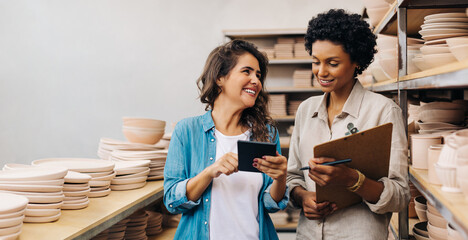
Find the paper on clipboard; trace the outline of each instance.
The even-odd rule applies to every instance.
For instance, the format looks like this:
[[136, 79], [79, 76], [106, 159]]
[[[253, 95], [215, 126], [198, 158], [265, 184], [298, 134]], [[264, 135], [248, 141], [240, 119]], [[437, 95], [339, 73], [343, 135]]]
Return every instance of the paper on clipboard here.
[[[390, 153], [392, 137], [392, 123], [388, 123], [367, 130], [321, 144], [314, 147], [314, 157], [328, 157], [338, 159], [352, 158], [352, 162], [347, 164], [348, 167], [357, 169], [363, 173], [368, 178], [375, 180], [388, 176]], [[336, 203], [339, 209], [353, 205], [362, 201], [360, 196], [348, 190], [342, 186], [331, 186], [321, 187], [316, 184], [316, 194], [317, 202], [327, 201]]]

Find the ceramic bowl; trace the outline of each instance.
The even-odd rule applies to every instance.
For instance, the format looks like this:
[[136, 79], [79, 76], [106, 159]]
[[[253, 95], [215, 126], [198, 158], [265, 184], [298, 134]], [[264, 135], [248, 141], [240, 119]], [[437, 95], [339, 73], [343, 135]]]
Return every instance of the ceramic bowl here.
[[427, 221], [423, 221], [418, 223], [417, 223], [414, 225], [413, 232], [415, 232], [424, 237], [428, 238], [428, 232], [427, 227], [428, 223]]
[[460, 233], [449, 224], [447, 226], [447, 231], [448, 239], [453, 240], [462, 240], [464, 239]]
[[412, 136], [411, 134], [411, 154], [412, 166], [417, 169], [428, 169], [428, 150], [430, 146], [435, 144], [439, 144], [442, 142], [442, 138], [440, 136], [428, 135], [417, 134], [413, 134]]
[[423, 196], [418, 196], [416, 197], [415, 198], [415, 206], [418, 208], [426, 210], [427, 208], [427, 201], [425, 197]]
[[166, 125], [166, 122], [161, 120], [145, 118], [137, 118], [127, 117], [123, 117], [123, 126], [136, 127], [145, 128], [160, 129], [164, 129]]
[[432, 239], [439, 239], [444, 240], [442, 239], [447, 239], [447, 228], [446, 230], [447, 223], [442, 227], [438, 227], [432, 224], [432, 223], [429, 217], [428, 225], [427, 228], [428, 228], [429, 238]]
[[452, 47], [450, 47], [450, 50], [455, 57], [458, 61], [463, 61], [467, 59], [468, 59], [468, 44], [464, 44], [466, 45], [460, 45]]
[[422, 71], [426, 70], [431, 68], [431, 66], [427, 64], [423, 58], [422, 59], [422, 55], [421, 57], [414, 57], [412, 60], [413, 63]]
[[[384, 81], [389, 80], [389, 77], [384, 73], [383, 69], [379, 66], [373, 66], [371, 69], [372, 74], [374, 78], [377, 82], [381, 82]], [[379, 64], [379, 60], [377, 59], [376, 58], [376, 63]]]
[[392, 57], [390, 58], [381, 58], [379, 61], [379, 63], [383, 71], [387, 76], [389, 79], [393, 79], [397, 77], [398, 72], [397, 65], [397, 59], [396, 57]]
[[447, 38], [446, 41], [448, 46], [451, 47], [455, 47], [460, 45], [464, 45], [468, 44], [468, 37], [464, 36], [466, 37]]
[[372, 26], [377, 26], [378, 24], [383, 18], [388, 11], [390, 7], [389, 5], [388, 5], [384, 7], [374, 8], [369, 8], [367, 9], [367, 13], [368, 15]]
[[451, 52], [448, 46], [446, 45], [425, 45], [420, 48], [421, 53], [426, 55], [431, 54], [445, 53], [449, 53]]
[[155, 131], [150, 129], [142, 128], [130, 127], [126, 127], [124, 126], [122, 130], [124, 134], [128, 141], [135, 143], [154, 144], [158, 142], [163, 136], [164, 135], [164, 131]]
[[443, 191], [450, 192], [461, 192], [460, 188], [458, 185], [456, 175], [456, 167], [447, 166], [441, 165], [438, 163], [436, 163], [435, 166], [436, 173], [439, 179], [441, 180], [442, 186], [441, 190]]
[[456, 62], [457, 60], [452, 53], [440, 53], [438, 54], [434, 54], [422, 55], [422, 57], [426, 64], [433, 68], [439, 67], [453, 62]]
[[398, 44], [398, 40], [395, 36], [380, 34], [378, 34], [378, 37], [376, 41], [377, 42], [377, 46], [379, 50], [391, 49], [395, 49], [396, 51]]
[[413, 227], [413, 235], [416, 240], [429, 240], [429, 237], [424, 237], [426, 236], [420, 235], [418, 232], [417, 233]]

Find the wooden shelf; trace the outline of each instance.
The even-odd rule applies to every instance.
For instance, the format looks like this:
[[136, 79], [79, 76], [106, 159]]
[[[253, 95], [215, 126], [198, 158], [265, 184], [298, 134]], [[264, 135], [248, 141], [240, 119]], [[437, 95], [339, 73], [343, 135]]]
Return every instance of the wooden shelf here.
[[121, 220], [126, 218], [139, 209], [143, 208], [153, 203], [162, 198], [163, 194], [163, 181], [153, 181], [147, 183], [145, 187], [139, 189], [124, 191], [112, 191], [108, 196], [100, 198], [90, 198], [90, 202], [88, 207], [80, 210], [62, 210], [60, 220], [50, 223], [24, 223], [21, 234], [18, 239], [21, 240], [33, 240], [70, 239], [90, 239], [113, 225]]
[[312, 87], [266, 87], [267, 91], [270, 93], [298, 93], [302, 92], [317, 93], [323, 93], [321, 89], [320, 88]]
[[397, 13], [396, 15], [397, 9], [398, 1], [395, 0], [395, 1], [390, 8], [384, 17], [374, 29], [374, 34], [386, 33], [387, 34], [396, 35], [396, 29], [397, 31], [396, 25]]
[[312, 64], [312, 59], [310, 58], [294, 58], [292, 59], [271, 59], [269, 60], [269, 64]]
[[276, 115], [272, 116], [272, 118], [276, 121], [282, 122], [285, 121], [293, 121], [295, 120], [295, 116], [288, 115], [286, 116], [274, 116]]
[[224, 35], [232, 39], [239, 38], [246, 38], [267, 37], [291, 36], [297, 35], [297, 36], [301, 35], [305, 35], [307, 29], [303, 28], [299, 28], [297, 29], [253, 29], [247, 30], [249, 29], [241, 30], [223, 30]]
[[468, 7], [468, 3], [466, 1], [462, 0], [442, 0], [444, 1], [436, 0], [401, 0], [399, 6], [399, 7], [403, 7], [415, 9], [424, 8], [461, 8]]
[[409, 172], [410, 180], [418, 189], [430, 203], [436, 207], [445, 219], [467, 239], [468, 239], [468, 201], [462, 193], [449, 193], [441, 190], [441, 186], [435, 185], [429, 183], [427, 170], [420, 170], [410, 167]]

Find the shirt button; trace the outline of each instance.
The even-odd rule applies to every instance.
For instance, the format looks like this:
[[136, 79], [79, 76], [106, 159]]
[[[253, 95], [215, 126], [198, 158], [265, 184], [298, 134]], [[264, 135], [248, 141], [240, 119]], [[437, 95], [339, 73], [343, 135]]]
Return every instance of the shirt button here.
[[211, 142], [214, 142], [214, 139], [211, 139]]
[[172, 208], [172, 205], [170, 205], [168, 206]]
[[211, 158], [210, 156], [210, 160], [213, 160], [212, 156]]
[[205, 225], [207, 225], [207, 221], [205, 221]]
[[208, 202], [208, 199], [206, 199], [206, 202]]

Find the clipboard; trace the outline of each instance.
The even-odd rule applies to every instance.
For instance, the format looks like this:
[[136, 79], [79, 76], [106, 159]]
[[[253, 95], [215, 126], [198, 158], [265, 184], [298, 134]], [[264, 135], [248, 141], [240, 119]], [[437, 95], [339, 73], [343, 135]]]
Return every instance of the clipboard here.
[[[388, 176], [393, 124], [387, 123], [376, 127], [341, 138], [314, 146], [314, 157], [327, 157], [339, 159], [351, 158], [353, 162], [346, 164], [348, 167], [357, 169], [361, 172], [368, 178], [375, 180]], [[362, 198], [355, 193], [348, 191], [344, 186], [328, 186], [322, 187], [316, 184], [316, 197], [317, 202], [327, 201], [336, 203], [338, 208], [344, 208], [362, 202]]]

